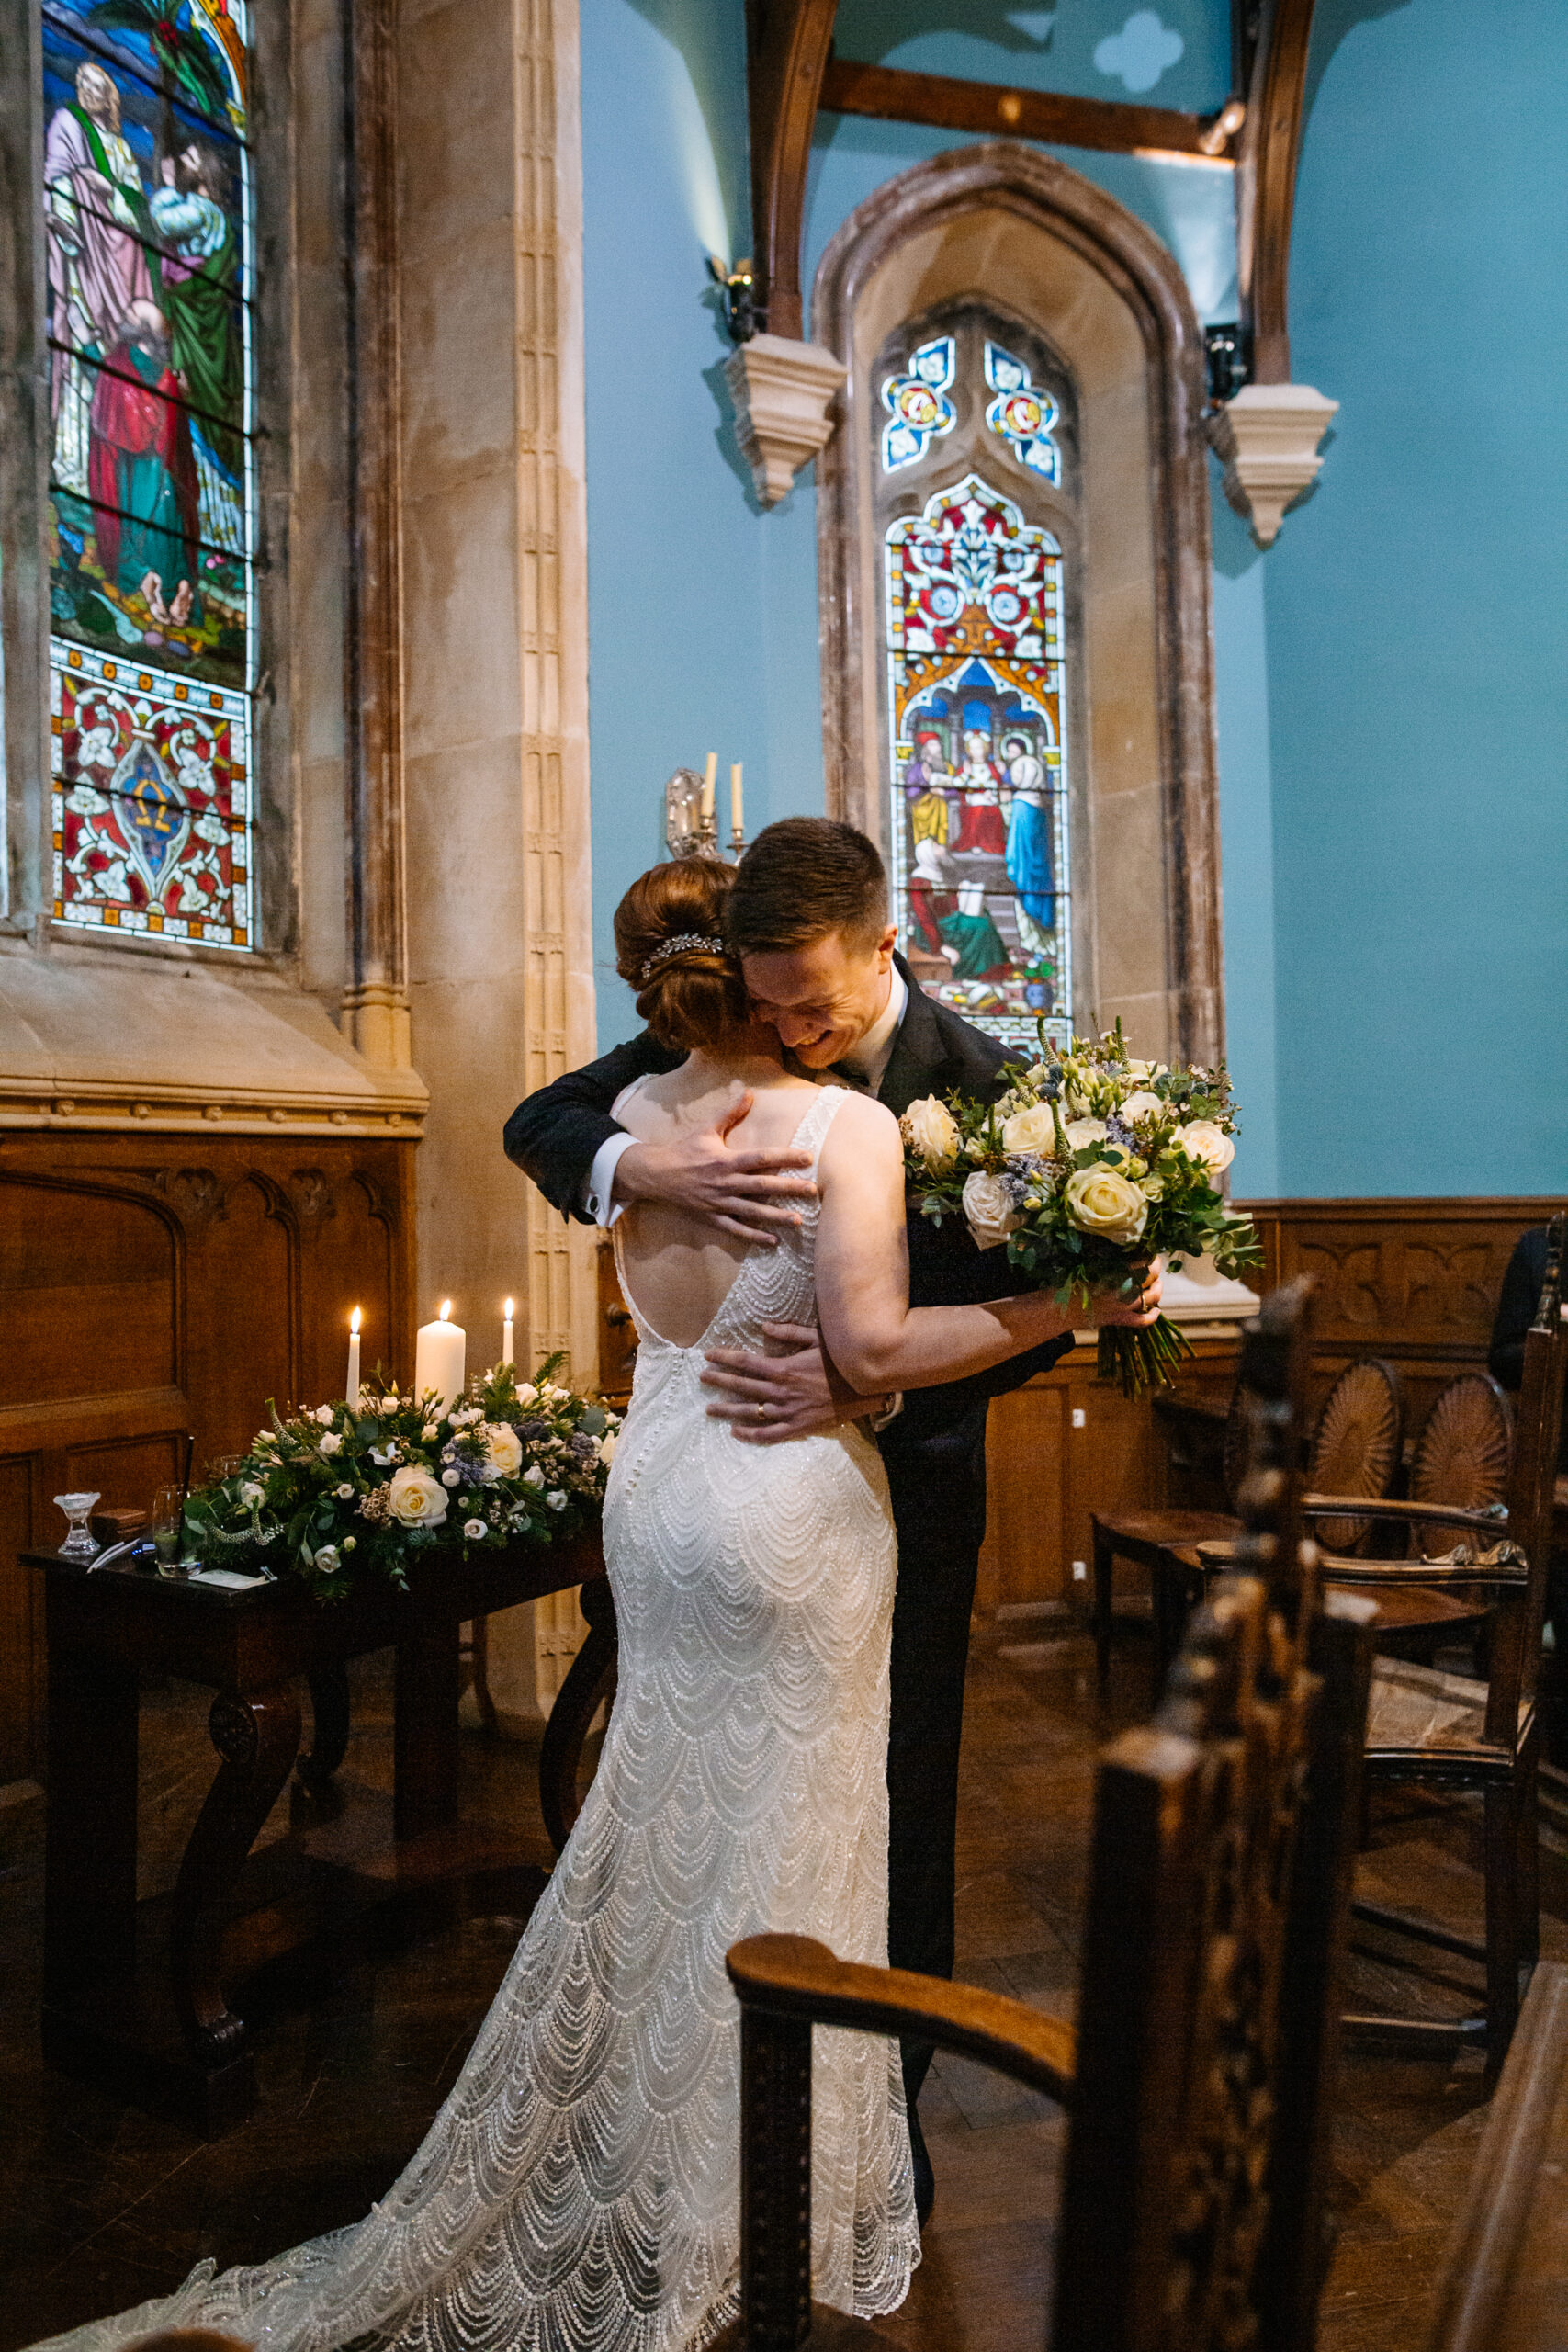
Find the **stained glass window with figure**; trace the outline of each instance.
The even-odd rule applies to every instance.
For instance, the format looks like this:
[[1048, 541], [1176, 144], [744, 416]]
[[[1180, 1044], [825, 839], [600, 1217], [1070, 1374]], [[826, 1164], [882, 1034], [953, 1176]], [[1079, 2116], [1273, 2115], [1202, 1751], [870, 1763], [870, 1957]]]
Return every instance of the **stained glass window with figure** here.
[[[1059, 435], [1054, 476], [1016, 439], [1002, 438], [1016, 480], [998, 481], [998, 435], [990, 411], [1000, 394], [989, 317], [978, 312], [949, 321], [958, 356], [952, 381], [957, 429], [908, 472], [927, 479], [884, 525], [886, 694], [890, 846], [901, 947], [925, 989], [1010, 1046], [1033, 1046], [1042, 1017], [1048, 1034], [1065, 1041], [1073, 1024], [1069, 795], [1071, 784], [1069, 553], [1063, 537], [1074, 530], [1075, 484], [1062, 480], [1073, 455], [1069, 386], [1035, 397]], [[1016, 360], [1021, 383], [1031, 385], [1029, 365]]]
[[255, 945], [252, 842], [252, 717], [256, 679], [252, 301], [252, 173], [247, 134], [246, 0], [43, 0], [44, 152], [42, 201], [47, 262], [51, 400], [49, 506], [55, 917], [72, 924], [246, 950]]

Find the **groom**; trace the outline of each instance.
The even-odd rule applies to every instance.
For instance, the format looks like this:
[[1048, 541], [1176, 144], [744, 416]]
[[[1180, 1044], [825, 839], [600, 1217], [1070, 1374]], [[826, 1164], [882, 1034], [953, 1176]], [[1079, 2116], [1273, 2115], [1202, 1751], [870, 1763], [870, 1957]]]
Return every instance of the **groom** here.
[[[809, 1329], [770, 1327], [788, 1352], [766, 1357], [715, 1350], [704, 1376], [716, 1392], [710, 1412], [735, 1421], [738, 1438], [775, 1443], [854, 1415], [873, 1416], [887, 1475], [899, 1550], [891, 1661], [889, 1960], [892, 1965], [949, 1978], [953, 1974], [956, 1800], [969, 1624], [986, 1515], [987, 1402], [1052, 1365], [1073, 1343], [1061, 1338], [976, 1376], [892, 1399], [847, 1397]], [[741, 859], [725, 921], [755, 1009], [799, 1064], [874, 1093], [897, 1115], [928, 1093], [998, 1094], [1005, 1049], [923, 993], [895, 950], [885, 870], [874, 844], [851, 826], [801, 817], [769, 826]], [[506, 1123], [505, 1149], [562, 1213], [607, 1225], [632, 1200], [661, 1200], [704, 1215], [728, 1235], [772, 1243], [810, 1186], [802, 1152], [732, 1152], [727, 1135], [744, 1114], [749, 1096], [718, 1126], [674, 1145], [638, 1143], [608, 1116], [609, 1103], [637, 1075], [671, 1069], [681, 1059], [646, 1034], [531, 1095]], [[934, 1227], [911, 1207], [908, 1226], [913, 1306], [983, 1301], [1023, 1289], [1000, 1250], [978, 1253], [959, 1220]], [[914, 2104], [932, 2055], [930, 2044], [905, 2042], [903, 2052], [920, 2220], [930, 2211], [933, 2183]]]

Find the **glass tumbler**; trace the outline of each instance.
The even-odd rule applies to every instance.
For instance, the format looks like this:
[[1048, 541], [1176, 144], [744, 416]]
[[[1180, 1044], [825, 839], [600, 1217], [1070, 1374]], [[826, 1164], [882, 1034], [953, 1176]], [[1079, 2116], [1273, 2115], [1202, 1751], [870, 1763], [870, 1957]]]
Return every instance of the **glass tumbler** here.
[[184, 1515], [185, 1489], [177, 1483], [158, 1487], [153, 1497], [150, 1530], [156, 1552], [158, 1574], [166, 1577], [177, 1577], [184, 1573], [179, 1563]]

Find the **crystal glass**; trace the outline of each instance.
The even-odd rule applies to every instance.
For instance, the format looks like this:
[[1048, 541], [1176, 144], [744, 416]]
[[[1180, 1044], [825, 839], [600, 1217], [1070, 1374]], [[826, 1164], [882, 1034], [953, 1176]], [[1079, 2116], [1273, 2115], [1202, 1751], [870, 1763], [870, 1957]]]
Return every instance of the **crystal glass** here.
[[102, 1498], [99, 1491], [61, 1494], [53, 1498], [57, 1507], [66, 1515], [69, 1531], [60, 1549], [61, 1556], [88, 1560], [96, 1559], [100, 1548], [88, 1531], [87, 1521], [93, 1509]]
[[178, 1558], [181, 1544], [186, 1492], [180, 1484], [170, 1484], [158, 1488], [153, 1498], [150, 1530], [156, 1551], [158, 1574], [167, 1577], [177, 1577], [183, 1573]]

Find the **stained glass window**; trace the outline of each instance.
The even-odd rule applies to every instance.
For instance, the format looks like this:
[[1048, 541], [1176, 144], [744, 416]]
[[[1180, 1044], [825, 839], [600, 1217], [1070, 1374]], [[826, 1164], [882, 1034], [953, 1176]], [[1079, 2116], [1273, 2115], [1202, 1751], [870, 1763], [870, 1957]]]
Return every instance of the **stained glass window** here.
[[246, 140], [247, 0], [42, 0], [45, 144], [42, 199], [47, 260], [51, 423], [49, 492], [55, 915], [68, 923], [254, 947], [251, 737], [255, 675], [251, 158]]
[[1060, 454], [1052, 434], [1058, 416], [1057, 405], [1048, 393], [1034, 386], [1029, 366], [989, 339], [985, 345], [986, 384], [998, 394], [985, 412], [987, 427], [1004, 440], [1019, 461], [1054, 484], [1060, 481]]
[[1063, 552], [1058, 539], [973, 469], [887, 527], [885, 543], [888, 719], [891, 738], [893, 863], [901, 947], [926, 990], [1009, 1044], [1033, 1046], [1039, 1017], [1063, 1040], [1071, 1026], [1067, 763]]
[[957, 413], [947, 391], [954, 374], [954, 340], [945, 335], [915, 349], [904, 368], [883, 380], [882, 401], [890, 416], [882, 435], [882, 464], [889, 473], [921, 459], [933, 438], [952, 432]]

